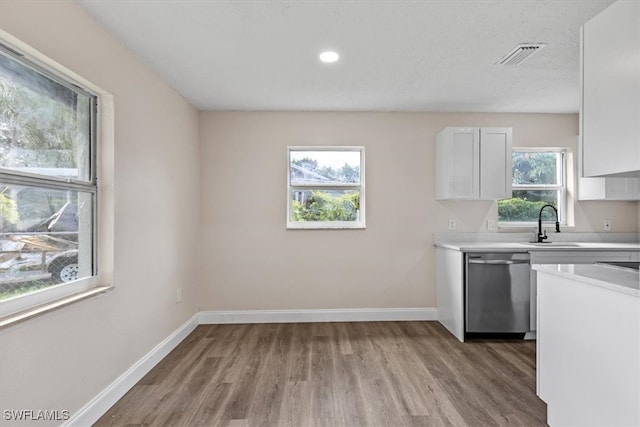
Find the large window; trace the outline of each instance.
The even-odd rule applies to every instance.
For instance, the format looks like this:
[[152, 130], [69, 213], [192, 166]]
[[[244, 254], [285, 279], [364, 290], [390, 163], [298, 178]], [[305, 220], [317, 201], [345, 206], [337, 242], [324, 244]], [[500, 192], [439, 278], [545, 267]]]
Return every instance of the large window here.
[[81, 84], [30, 60], [0, 45], [0, 307], [5, 315], [45, 302], [88, 289], [96, 285], [96, 207], [97, 195], [96, 172], [96, 118], [97, 96], [83, 88]]
[[[565, 152], [560, 149], [520, 149], [514, 148], [512, 154], [512, 182], [513, 198], [498, 201], [498, 217], [501, 224], [527, 225], [538, 221], [540, 209], [546, 204], [550, 204], [557, 208], [561, 222], [565, 222], [566, 185], [565, 172]], [[553, 209], [544, 209], [542, 221], [555, 221]]]
[[364, 147], [288, 147], [288, 189], [287, 228], [365, 228], [364, 189]]

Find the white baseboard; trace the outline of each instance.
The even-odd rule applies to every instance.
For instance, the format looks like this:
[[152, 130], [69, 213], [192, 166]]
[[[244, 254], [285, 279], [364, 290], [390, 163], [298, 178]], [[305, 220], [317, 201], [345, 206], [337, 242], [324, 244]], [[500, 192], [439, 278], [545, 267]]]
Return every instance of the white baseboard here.
[[68, 427], [81, 427], [92, 425], [103, 415], [141, 379], [195, 329], [200, 324], [278, 323], [311, 322], [353, 322], [376, 321], [426, 321], [437, 320], [437, 310], [433, 308], [397, 308], [393, 309], [368, 309], [278, 310], [222, 311], [205, 311], [197, 313], [159, 344], [71, 417], [63, 426]]
[[376, 321], [422, 321], [437, 320], [437, 310], [433, 308], [395, 308], [393, 309], [321, 309], [299, 310], [259, 310], [237, 311], [200, 311], [199, 316], [199, 324], [277, 323], [324, 322], [353, 322]]
[[92, 425], [103, 415], [142, 378], [192, 332], [198, 325], [199, 314], [197, 313], [155, 347], [76, 413], [63, 425], [66, 427], [72, 427], [76, 426], [81, 427]]

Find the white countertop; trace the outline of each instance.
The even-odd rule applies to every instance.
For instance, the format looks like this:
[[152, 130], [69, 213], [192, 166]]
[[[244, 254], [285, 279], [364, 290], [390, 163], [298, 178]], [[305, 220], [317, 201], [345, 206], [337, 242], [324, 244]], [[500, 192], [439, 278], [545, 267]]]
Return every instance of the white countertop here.
[[443, 233], [434, 233], [433, 238], [434, 246], [466, 252], [511, 252], [584, 251], [640, 251], [640, 233], [613, 233], [609, 232], [599, 233], [566, 232], [558, 233], [550, 232], [548, 240], [552, 243], [535, 244], [527, 243], [535, 239], [537, 233], [537, 232], [481, 233], [451, 232]]
[[595, 251], [602, 250], [625, 251], [640, 251], [640, 243], [618, 243], [596, 242], [553, 242], [540, 244], [536, 244], [520, 242], [476, 242], [435, 242], [434, 245], [440, 247], [467, 252], [484, 252], [488, 251], [497, 252], [503, 251], [516, 252], [547, 251], [552, 250], [565, 251], [569, 250], [574, 251]]
[[538, 271], [573, 280], [579, 282], [599, 287], [626, 294], [640, 298], [640, 273], [634, 270], [613, 266], [593, 264], [534, 264], [532, 268]]

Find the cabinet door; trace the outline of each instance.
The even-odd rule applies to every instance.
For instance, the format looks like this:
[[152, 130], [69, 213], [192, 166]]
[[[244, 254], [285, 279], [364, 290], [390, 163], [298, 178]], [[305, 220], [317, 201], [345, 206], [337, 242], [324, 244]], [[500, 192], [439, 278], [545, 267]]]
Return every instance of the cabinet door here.
[[512, 198], [512, 128], [481, 128], [480, 133], [480, 199], [489, 200]]
[[582, 33], [582, 90], [581, 127], [584, 144], [583, 158], [584, 176], [588, 177], [601, 175], [622, 174], [629, 176], [640, 176], [640, 99], [640, 79], [637, 74], [640, 69], [640, 1], [617, 1], [584, 25]]
[[436, 199], [478, 199], [479, 195], [479, 128], [446, 128], [436, 136], [436, 178], [437, 184]]
[[603, 178], [606, 180], [605, 185], [606, 200], [640, 200], [640, 191], [639, 178], [621, 178], [614, 177], [610, 178]]
[[640, 178], [608, 177], [599, 177], [595, 178], [589, 177], [582, 177], [583, 173], [581, 161], [581, 156], [583, 144], [582, 140], [578, 140], [578, 170], [579, 174], [578, 183], [578, 200], [640, 200]]

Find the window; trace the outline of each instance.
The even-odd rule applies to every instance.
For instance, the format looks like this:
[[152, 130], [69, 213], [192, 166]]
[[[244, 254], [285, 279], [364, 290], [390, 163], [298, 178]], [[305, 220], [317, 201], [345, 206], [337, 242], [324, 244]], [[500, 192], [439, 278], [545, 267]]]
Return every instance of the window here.
[[3, 316], [46, 302], [86, 290], [97, 285], [97, 212], [96, 208], [98, 193], [96, 174], [96, 120], [98, 96], [73, 79], [64, 76], [26, 55], [19, 54], [13, 49], [0, 45], [0, 306]]
[[365, 228], [364, 159], [364, 147], [288, 147], [288, 185], [287, 228]]
[[[520, 225], [529, 225], [538, 221], [540, 209], [546, 204], [552, 204], [558, 211], [560, 222], [566, 222], [565, 213], [566, 196], [565, 171], [565, 152], [560, 149], [518, 149], [514, 148], [512, 154], [512, 182], [513, 198], [498, 201], [498, 218], [503, 224]], [[555, 221], [555, 216], [552, 209], [544, 209], [542, 221]]]

